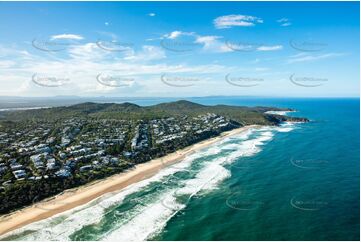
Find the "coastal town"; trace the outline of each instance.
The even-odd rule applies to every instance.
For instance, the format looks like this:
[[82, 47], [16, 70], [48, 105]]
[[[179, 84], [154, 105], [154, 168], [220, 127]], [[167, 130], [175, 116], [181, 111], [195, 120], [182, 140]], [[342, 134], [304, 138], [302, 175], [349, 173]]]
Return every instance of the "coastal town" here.
[[180, 118], [171, 117], [147, 121], [141, 120], [134, 121], [110, 119], [78, 119], [74, 118], [55, 123], [40, 121], [35, 127], [33, 124], [9, 131], [1, 130], [0, 135], [0, 192], [17, 183], [25, 180], [29, 182], [50, 179], [48, 178], [69, 179], [75, 176], [94, 174], [113, 169], [124, 169], [133, 165], [173, 151], [178, 146], [185, 146], [190, 139], [194, 139], [231, 129], [235, 126], [225, 117], [212, 113], [192, 117], [184, 116]]
[[332, 1], [300, 0], [287, 1], [243, 0], [173, 0], [157, 1], [131, 0], [33, 1], [6, 0], [0, 2], [0, 169], [0, 241], [98, 241], [131, 242], [164, 241], [238, 241], [242, 242], [361, 241], [360, 166], [361, 162], [360, 99], [361, 0]]
[[222, 105], [216, 106], [207, 106], [183, 100], [174, 102], [164, 103], [151, 106], [141, 106], [130, 103], [81, 103], [69, 106], [63, 106], [33, 110], [0, 112], [0, 214], [5, 214], [25, 206], [31, 205], [50, 197], [97, 180], [101, 180], [113, 175], [127, 172], [138, 164], [144, 163], [165, 156], [209, 138], [218, 136], [223, 132], [250, 125], [277, 125], [286, 121], [308, 121], [306, 119], [266, 113], [271, 110], [280, 111], [290, 111], [286, 109], [282, 109], [271, 107], [256, 107], [252, 108]]

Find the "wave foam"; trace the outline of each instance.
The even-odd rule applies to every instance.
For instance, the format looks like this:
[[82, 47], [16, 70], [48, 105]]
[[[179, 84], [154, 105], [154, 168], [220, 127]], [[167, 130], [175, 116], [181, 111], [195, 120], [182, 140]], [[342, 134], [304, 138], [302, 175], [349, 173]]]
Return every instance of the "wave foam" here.
[[[187, 194], [190, 198], [202, 191], [207, 191], [215, 189], [220, 182], [231, 176], [231, 172], [222, 165], [232, 163], [241, 157], [251, 156], [262, 150], [261, 147], [268, 141], [272, 140], [274, 133], [271, 131], [284, 132], [289, 132], [294, 128], [292, 123], [285, 123], [278, 127], [262, 127], [258, 129], [250, 129], [244, 133], [223, 139], [209, 147], [186, 157], [183, 161], [171, 166], [165, 168], [152, 177], [134, 184], [118, 192], [105, 195], [90, 203], [73, 209], [50, 218], [26, 226], [9, 233], [0, 238], [6, 238], [7, 236], [32, 231], [32, 232], [20, 238], [22, 240], [70, 240], [69, 236], [75, 232], [80, 230], [87, 225], [99, 223], [103, 217], [106, 209], [122, 203], [125, 197], [139, 191], [153, 182], [158, 181], [181, 170], [185, 170], [197, 159], [219, 154], [223, 151], [229, 150], [233, 150], [222, 157], [212, 158], [212, 161], [205, 161], [204, 165], [199, 171], [194, 178], [184, 180], [179, 183], [180, 188], [168, 190], [156, 198], [156, 201], [135, 211], [135, 216], [117, 228], [112, 230], [102, 237], [107, 240], [121, 239], [127, 241], [144, 240], [158, 232], [166, 225], [167, 221], [179, 211], [185, 208], [188, 205], [178, 201], [177, 197]], [[255, 130], [258, 134], [256, 138], [248, 139]], [[173, 206], [165, 206], [165, 204], [170, 204]]]

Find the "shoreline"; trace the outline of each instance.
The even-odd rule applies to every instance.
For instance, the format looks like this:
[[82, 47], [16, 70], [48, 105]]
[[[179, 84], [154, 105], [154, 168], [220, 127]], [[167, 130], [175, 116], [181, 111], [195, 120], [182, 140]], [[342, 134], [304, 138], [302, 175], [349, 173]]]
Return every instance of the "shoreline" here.
[[174, 164], [183, 160], [186, 156], [228, 137], [245, 132], [251, 128], [258, 126], [256, 125], [250, 125], [227, 131], [222, 133], [218, 136], [204, 140], [169, 154], [138, 165], [124, 172], [110, 176], [106, 178], [89, 183], [82, 186], [66, 190], [58, 195], [51, 197], [32, 205], [5, 215], [0, 216], [0, 236], [29, 224], [51, 217], [79, 206], [84, 205], [108, 193], [122, 190], [128, 186], [146, 179], [156, 174], [164, 168]]

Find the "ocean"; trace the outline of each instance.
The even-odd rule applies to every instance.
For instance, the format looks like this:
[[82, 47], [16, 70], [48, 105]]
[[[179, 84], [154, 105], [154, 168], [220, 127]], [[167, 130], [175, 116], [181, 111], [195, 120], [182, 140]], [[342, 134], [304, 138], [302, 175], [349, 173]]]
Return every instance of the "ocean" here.
[[[287, 107], [298, 110], [287, 115], [310, 118], [310, 123], [285, 123], [279, 127], [267, 127], [253, 128], [244, 133], [227, 138], [187, 157], [181, 162], [164, 169], [156, 175], [119, 191], [101, 197], [87, 204], [45, 220], [28, 225], [0, 238], [10, 240], [121, 240], [128, 241], [151, 240], [359, 240], [360, 166], [360, 114], [359, 99], [325, 99], [212, 97], [213, 98], [192, 98], [188, 100], [204, 104], [218, 104]], [[155, 104], [156, 100], [140, 100], [138, 104], [146, 105]]]

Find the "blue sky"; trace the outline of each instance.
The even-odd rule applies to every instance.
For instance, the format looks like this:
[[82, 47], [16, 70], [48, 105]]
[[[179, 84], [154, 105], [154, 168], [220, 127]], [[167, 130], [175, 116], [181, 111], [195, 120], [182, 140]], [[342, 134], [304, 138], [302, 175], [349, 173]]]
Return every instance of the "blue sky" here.
[[6, 3], [0, 1], [0, 79], [1, 85], [0, 96], [44, 96], [67, 95], [90, 96], [197, 96], [220, 95], [274, 96], [314, 97], [319, 96], [359, 96], [359, 52], [359, 2], [112, 2], [108, 3], [94, 2]]

